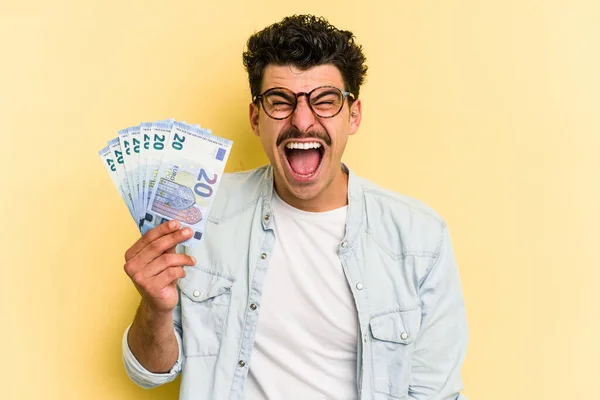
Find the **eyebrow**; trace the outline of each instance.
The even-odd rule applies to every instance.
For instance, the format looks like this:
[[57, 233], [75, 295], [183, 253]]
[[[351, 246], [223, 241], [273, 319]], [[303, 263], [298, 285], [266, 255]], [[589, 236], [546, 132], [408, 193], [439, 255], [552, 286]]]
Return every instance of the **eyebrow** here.
[[312, 96], [311, 99], [312, 100], [317, 100], [322, 97], [332, 94], [339, 94], [339, 93], [336, 89], [332, 88], [325, 88], [329, 90], [325, 90], [317, 96], [313, 98]]
[[268, 90], [269, 92], [270, 90], [269, 95], [278, 95], [285, 98], [291, 99], [295, 99], [295, 96], [293, 95], [289, 95], [291, 94], [282, 88], [273, 88]]

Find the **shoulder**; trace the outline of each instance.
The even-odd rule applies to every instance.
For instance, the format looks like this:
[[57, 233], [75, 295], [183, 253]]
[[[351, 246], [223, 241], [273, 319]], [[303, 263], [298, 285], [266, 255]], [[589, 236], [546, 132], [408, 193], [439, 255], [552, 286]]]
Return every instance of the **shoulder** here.
[[255, 205], [261, 198], [264, 183], [268, 178], [268, 166], [263, 166], [255, 169], [231, 173], [224, 173], [219, 184], [218, 192], [212, 206], [209, 219], [213, 222], [219, 222], [248, 208]]
[[446, 225], [444, 219], [433, 209], [422, 201], [393, 191], [382, 187], [364, 178], [357, 178], [358, 182], [362, 188], [367, 232], [392, 251], [399, 256], [419, 255], [428, 256], [437, 256]]
[[236, 172], [229, 173], [225, 173], [222, 178], [221, 184], [221, 188], [228, 190], [239, 188], [241, 186], [245, 186], [249, 187], [258, 186], [262, 183], [265, 178], [267, 172], [268, 166], [263, 166], [254, 169]]

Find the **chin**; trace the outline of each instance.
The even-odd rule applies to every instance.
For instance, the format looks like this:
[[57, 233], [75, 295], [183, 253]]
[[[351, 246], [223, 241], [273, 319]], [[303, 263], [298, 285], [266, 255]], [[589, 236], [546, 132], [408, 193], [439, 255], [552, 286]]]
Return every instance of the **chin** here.
[[[319, 171], [318, 177], [316, 173], [310, 177], [298, 177], [291, 173], [287, 167], [276, 166], [276, 173], [279, 177], [277, 184], [279, 184], [278, 189], [280, 193], [282, 190], [297, 199], [305, 201], [311, 200], [317, 197], [323, 190], [326, 185], [324, 181], [323, 171]], [[285, 163], [287, 161], [281, 160]]]

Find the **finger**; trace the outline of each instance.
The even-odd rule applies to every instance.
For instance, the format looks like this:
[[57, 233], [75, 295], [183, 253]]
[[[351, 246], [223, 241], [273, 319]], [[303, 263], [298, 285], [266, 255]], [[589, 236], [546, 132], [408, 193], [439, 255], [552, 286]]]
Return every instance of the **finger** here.
[[152, 262], [144, 269], [142, 273], [145, 278], [154, 278], [165, 270], [172, 267], [181, 266], [194, 266], [196, 263], [196, 259], [188, 255], [182, 254], [163, 254]]
[[174, 246], [170, 248], [165, 251], [165, 253], [169, 254], [170, 253], [176, 253], [176, 246]]
[[167, 235], [160, 237], [147, 245], [136, 255], [125, 263], [124, 268], [126, 274], [135, 281], [143, 281], [146, 275], [144, 271], [148, 264], [165, 253], [165, 251], [175, 248], [176, 244], [189, 239], [193, 233], [190, 228], [185, 228]]
[[179, 221], [175, 220], [171, 220], [161, 224], [156, 227], [151, 229], [147, 232], [126, 251], [125, 256], [126, 261], [128, 261], [134, 257], [144, 248], [149, 244], [159, 238], [166, 235], [176, 231], [179, 229], [180, 225]]
[[146, 246], [134, 257], [135, 261], [141, 265], [146, 265], [162, 255], [168, 250], [193, 236], [193, 231], [189, 228], [184, 228], [161, 237], [151, 242]]
[[185, 270], [181, 267], [171, 267], [164, 270], [154, 278], [153, 282], [153, 286], [156, 291], [157, 292], [166, 287], [171, 285], [177, 281], [177, 280], [185, 277]]

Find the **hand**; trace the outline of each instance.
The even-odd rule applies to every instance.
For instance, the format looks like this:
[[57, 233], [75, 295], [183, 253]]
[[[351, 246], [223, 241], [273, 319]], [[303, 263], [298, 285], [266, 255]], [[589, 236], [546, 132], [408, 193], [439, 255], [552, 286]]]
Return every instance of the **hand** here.
[[190, 228], [179, 229], [180, 225], [179, 221], [173, 220], [164, 223], [148, 231], [126, 251], [124, 270], [131, 279], [142, 297], [142, 301], [152, 312], [163, 313], [171, 312], [178, 303], [178, 295], [176, 287], [178, 279], [185, 277], [183, 266], [195, 266], [195, 260], [192, 256], [175, 253], [175, 246], [191, 237], [193, 233]]

